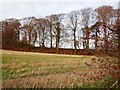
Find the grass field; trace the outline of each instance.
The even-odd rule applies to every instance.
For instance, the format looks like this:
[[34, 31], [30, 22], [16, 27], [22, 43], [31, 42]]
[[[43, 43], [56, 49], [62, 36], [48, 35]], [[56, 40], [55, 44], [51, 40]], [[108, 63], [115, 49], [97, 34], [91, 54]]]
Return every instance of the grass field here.
[[67, 87], [71, 88], [78, 87], [98, 87], [99, 85], [97, 86], [98, 83], [93, 80], [91, 75], [92, 72], [97, 71], [98, 67], [93, 65], [92, 68], [90, 68], [84, 64], [87, 62], [87, 63], [91, 62], [91, 58], [95, 57], [96, 56], [91, 56], [73, 55], [69, 55], [51, 54], [38, 53], [26, 52], [20, 52], [14, 51], [2, 50], [2, 77], [3, 81], [2, 86], [5, 87], [22, 87], [24, 88], [29, 87], [34, 87], [53, 88], [63, 88]]

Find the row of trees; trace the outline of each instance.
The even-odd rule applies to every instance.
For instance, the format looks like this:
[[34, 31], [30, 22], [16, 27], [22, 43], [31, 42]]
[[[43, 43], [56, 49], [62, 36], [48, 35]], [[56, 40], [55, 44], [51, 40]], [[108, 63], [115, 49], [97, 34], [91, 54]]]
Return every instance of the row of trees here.
[[31, 17], [20, 19], [8, 19], [0, 21], [0, 26], [2, 34], [2, 47], [4, 48], [23, 47], [28, 47], [30, 50], [30, 48], [35, 46], [44, 47], [56, 48], [57, 52], [59, 49], [59, 48], [68, 47], [66, 46], [72, 45], [74, 49], [75, 53], [78, 48], [82, 48], [88, 51], [92, 48], [97, 49], [95, 50], [100, 50], [102, 49], [106, 54], [112, 47], [112, 49], [117, 50], [117, 34], [116, 30], [117, 20], [118, 9], [115, 9], [111, 6], [102, 6], [100, 7], [99, 7], [94, 10], [91, 8], [85, 8], [80, 10], [69, 12], [71, 13], [64, 14], [66, 13], [58, 14], [53, 14], [49, 16], [47, 16], [43, 18], [39, 18]]

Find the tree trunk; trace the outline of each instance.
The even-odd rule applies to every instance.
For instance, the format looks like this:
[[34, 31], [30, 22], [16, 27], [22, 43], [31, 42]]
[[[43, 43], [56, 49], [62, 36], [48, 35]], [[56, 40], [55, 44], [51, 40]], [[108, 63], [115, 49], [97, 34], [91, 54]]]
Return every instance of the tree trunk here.
[[56, 34], [57, 32], [56, 37], [56, 49], [58, 53], [59, 47], [60, 35], [60, 28], [59, 24], [61, 23], [57, 23]]
[[104, 31], [104, 38], [105, 36], [104, 41], [104, 53], [107, 54], [107, 46], [108, 48], [107, 43], [107, 32], [106, 23], [104, 21], [104, 27], [103, 25]]
[[52, 49], [52, 29], [50, 29], [50, 46]]
[[28, 33], [29, 34], [28, 37], [29, 35], [28, 46], [28, 51], [30, 51], [31, 47], [31, 37], [32, 29], [30, 27]]
[[95, 49], [98, 50], [97, 42], [98, 42], [97, 30], [96, 28], [95, 35]]
[[56, 40], [56, 49], [58, 52], [59, 48], [59, 37], [57, 35]]
[[83, 31], [83, 32], [83, 49], [86, 49], [86, 37], [85, 39], [86, 35], [85, 31]]
[[52, 49], [52, 37], [53, 39], [52, 32], [52, 18], [50, 18], [50, 46]]
[[76, 54], [77, 47], [76, 46], [76, 29], [74, 29], [74, 54]]
[[86, 41], [87, 39], [86, 45], [86, 49], [89, 50], [89, 30], [86, 30]]
[[20, 32], [21, 31], [17, 30], [17, 38], [18, 42], [20, 39]]
[[89, 28], [87, 26], [86, 31], [86, 51], [88, 55], [90, 54], [89, 51], [90, 53], [89, 48]]
[[28, 51], [30, 51], [31, 45], [30, 46], [31, 40], [31, 32], [29, 32], [29, 36], [28, 45]]
[[42, 30], [43, 37], [42, 35], [42, 46], [44, 49], [45, 45], [45, 36], [44, 27]]
[[34, 35], [35, 33], [33, 44], [34, 47], [35, 45], [35, 43], [37, 39], [37, 32], [35, 30], [35, 32]]

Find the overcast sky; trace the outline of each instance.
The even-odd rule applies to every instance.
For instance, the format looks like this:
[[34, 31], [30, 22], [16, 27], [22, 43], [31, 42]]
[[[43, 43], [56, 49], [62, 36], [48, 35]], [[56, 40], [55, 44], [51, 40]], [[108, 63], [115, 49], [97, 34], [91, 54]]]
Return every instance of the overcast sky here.
[[114, 7], [115, 8], [117, 8], [118, 4], [117, 6], [119, 0], [90, 0], [92, 1], [88, 0], [0, 0], [0, 20], [2, 20], [8, 18], [15, 18], [19, 19], [25, 17], [33, 16], [38, 17], [43, 17], [51, 14], [62, 13], [67, 13], [73, 10], [80, 10], [82, 8], [88, 7], [92, 7], [93, 9], [97, 7], [99, 7], [103, 5], [110, 5]]

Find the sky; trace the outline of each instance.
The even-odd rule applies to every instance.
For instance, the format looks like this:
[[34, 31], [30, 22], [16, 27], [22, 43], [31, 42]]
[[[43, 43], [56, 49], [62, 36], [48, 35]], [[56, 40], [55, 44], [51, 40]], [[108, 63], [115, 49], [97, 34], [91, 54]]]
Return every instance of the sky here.
[[103, 5], [110, 5], [114, 7], [115, 8], [117, 8], [118, 4], [117, 6], [119, 0], [90, 0], [92, 1], [88, 0], [0, 0], [0, 20], [2, 20], [10, 18], [14, 18], [21, 19], [21, 18], [33, 16], [37, 17], [37, 18], [46, 16], [51, 14], [64, 13], [68, 13], [74, 10], [81, 10], [79, 9], [90, 7], [94, 9], [95, 8], [99, 7]]

